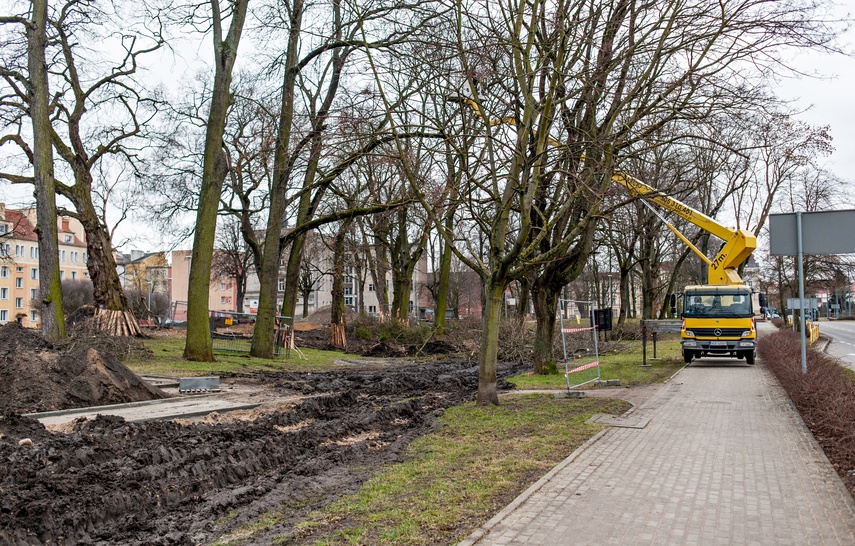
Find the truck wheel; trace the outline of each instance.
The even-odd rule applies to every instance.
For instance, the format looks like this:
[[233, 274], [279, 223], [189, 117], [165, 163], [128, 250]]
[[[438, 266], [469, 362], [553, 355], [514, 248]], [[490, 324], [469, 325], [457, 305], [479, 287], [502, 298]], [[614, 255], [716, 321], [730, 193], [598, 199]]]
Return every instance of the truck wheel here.
[[684, 362], [687, 364], [691, 363], [693, 356], [693, 352], [691, 351], [684, 350], [683, 353]]
[[750, 352], [745, 353], [745, 359], [747, 364], [749, 365], [753, 365], [755, 364], [755, 360], [756, 352], [752, 351]]

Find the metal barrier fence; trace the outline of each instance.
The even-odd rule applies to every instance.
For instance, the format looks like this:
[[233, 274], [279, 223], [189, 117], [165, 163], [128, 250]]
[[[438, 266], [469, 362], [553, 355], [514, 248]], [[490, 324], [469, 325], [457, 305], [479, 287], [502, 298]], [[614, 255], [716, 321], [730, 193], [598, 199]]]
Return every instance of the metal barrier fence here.
[[[593, 319], [594, 301], [559, 299], [559, 316], [565, 372], [564, 376], [569, 390], [601, 379], [598, 349], [597, 328]], [[576, 343], [571, 346], [570, 339], [572, 334], [583, 334], [576, 336]], [[575, 324], [569, 321], [565, 322], [565, 317], [575, 316]], [[588, 316], [587, 325], [583, 324], [581, 318], [584, 314]], [[579, 311], [577, 316], [575, 310]]]
[[[209, 317], [213, 351], [244, 352], [248, 353], [251, 347], [256, 318], [256, 314], [217, 311], [209, 311]], [[274, 352], [278, 357], [285, 348], [285, 357], [290, 357], [290, 349], [293, 342], [293, 317], [277, 316], [275, 320], [275, 343]]]

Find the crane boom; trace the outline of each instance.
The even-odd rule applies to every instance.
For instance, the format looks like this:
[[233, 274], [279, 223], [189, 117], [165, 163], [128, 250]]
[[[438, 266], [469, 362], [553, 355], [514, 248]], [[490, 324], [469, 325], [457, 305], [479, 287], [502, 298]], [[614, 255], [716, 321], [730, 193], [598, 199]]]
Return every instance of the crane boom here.
[[625, 187], [631, 195], [641, 197], [656, 204], [724, 241], [724, 244], [716, 256], [711, 260], [702, 255], [688, 240], [669, 224], [669, 228], [673, 231], [708, 263], [708, 284], [718, 285], [725, 284], [744, 284], [736, 269], [756, 250], [756, 236], [749, 231], [726, 226], [672, 197], [662, 194], [654, 188], [623, 172], [613, 172], [612, 180]]

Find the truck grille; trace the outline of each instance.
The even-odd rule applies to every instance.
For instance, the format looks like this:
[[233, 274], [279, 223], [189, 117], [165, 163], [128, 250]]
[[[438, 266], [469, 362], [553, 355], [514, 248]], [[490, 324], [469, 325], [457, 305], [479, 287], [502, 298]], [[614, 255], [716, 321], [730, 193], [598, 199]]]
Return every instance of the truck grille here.
[[[696, 337], [741, 337], [741, 334], [750, 328], [718, 328], [720, 329], [712, 328], [687, 328], [694, 332]], [[716, 336], [716, 330], [720, 330], [720, 334]]]

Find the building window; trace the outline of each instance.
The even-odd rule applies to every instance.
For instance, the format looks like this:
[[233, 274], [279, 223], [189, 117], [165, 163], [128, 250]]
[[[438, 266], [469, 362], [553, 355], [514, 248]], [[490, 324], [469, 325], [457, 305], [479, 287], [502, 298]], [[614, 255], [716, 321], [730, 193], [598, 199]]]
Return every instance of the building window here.
[[76, 271], [72, 271], [71, 274], [71, 278], [72, 280], [76, 280], [77, 278], [77, 273]]
[[373, 305], [369, 305], [368, 308], [368, 312], [372, 314], [376, 314], [377, 312], [377, 306]]
[[64, 280], [65, 276], [65, 272], [64, 270], [60, 270], [60, 279], [63, 280]]
[[30, 258], [36, 258], [38, 257], [37, 254], [38, 247], [31, 247], [30, 250]]
[[345, 305], [348, 306], [352, 307], [353, 305], [353, 297], [345, 297]]
[[9, 255], [10, 251], [10, 244], [8, 243], [2, 244], [4, 243], [0, 243], [0, 255], [10, 256]]
[[38, 289], [34, 288], [31, 288], [30, 291], [30, 299], [33, 300], [37, 300], [38, 298]]
[[89, 276], [88, 272], [84, 272], [83, 274], [84, 278], [88, 278]]
[[0, 235], [5, 234], [8, 232], [8, 227], [6, 224], [2, 223], [0, 223]]
[[0, 277], [4, 278], [8, 278], [9, 274], [9, 268], [6, 266], [0, 266]]
[[22, 245], [16, 245], [15, 248], [15, 256], [18, 257], [24, 257], [25, 253], [25, 247]]
[[71, 251], [70, 255], [71, 259], [72, 262], [76, 263], [78, 260], [79, 253], [76, 251]]
[[278, 280], [278, 291], [282, 292], [283, 291], [285, 290], [285, 279], [282, 277], [281, 276]]
[[0, 300], [8, 300], [8, 288], [4, 287], [0, 288]]
[[24, 306], [24, 299], [21, 297], [19, 297], [15, 299], [15, 305], [17, 309], [22, 309]]
[[65, 250], [61, 250], [60, 253], [60, 261], [66, 261], [66, 252]]
[[23, 288], [23, 278], [19, 277], [16, 277], [15, 284], [16, 282], [15, 287], [18, 288]]
[[226, 302], [226, 298], [225, 296], [221, 296], [221, 304], [225, 304]]
[[220, 290], [222, 291], [226, 290], [226, 283], [222, 282], [220, 284]]
[[16, 272], [21, 273], [25, 270], [24, 269], [23, 267], [16, 267]]
[[370, 292], [374, 292], [375, 290], [374, 285], [373, 283], [369, 283], [368, 286], [368, 291]]
[[0, 322], [4, 322], [8, 320], [8, 311], [6, 310], [0, 310]]
[[34, 310], [33, 309], [30, 313], [30, 320], [35, 323], [36, 322], [38, 321], [38, 312]]
[[38, 268], [31, 268], [31, 279], [35, 280], [38, 279]]
[[82, 257], [83, 262], [86, 263], [87, 261], [87, 253], [85, 252], [83, 252]]
[[344, 294], [347, 295], [353, 295], [353, 287], [351, 286], [345, 286], [344, 290]]
[[71, 235], [66, 234], [64, 237], [64, 241], [67, 243], [72, 243], [73, 241], [73, 236]]

